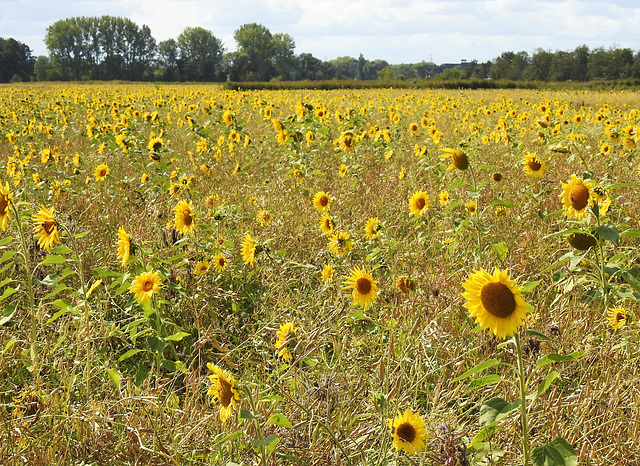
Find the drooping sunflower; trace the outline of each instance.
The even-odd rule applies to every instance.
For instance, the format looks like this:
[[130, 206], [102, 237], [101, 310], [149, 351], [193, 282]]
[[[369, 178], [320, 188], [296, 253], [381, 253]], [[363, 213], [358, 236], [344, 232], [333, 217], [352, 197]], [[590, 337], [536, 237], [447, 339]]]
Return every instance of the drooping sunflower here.
[[594, 186], [592, 182], [586, 182], [573, 174], [569, 183], [562, 183], [563, 187], [563, 191], [561, 195], [566, 215], [569, 219], [574, 217], [579, 221], [581, 221], [587, 213], [587, 209], [593, 206], [593, 199], [592, 190]]
[[467, 155], [462, 151], [458, 149], [445, 148], [441, 149], [446, 153], [439, 156], [442, 158], [446, 158], [451, 157], [452, 163], [448, 166], [447, 170], [451, 170], [454, 168], [461, 170], [468, 170], [469, 162]]
[[252, 237], [248, 234], [246, 234], [242, 242], [242, 257], [245, 264], [249, 264], [253, 267], [255, 264], [255, 260], [256, 246], [255, 242]]
[[204, 274], [210, 270], [211, 266], [210, 262], [207, 260], [202, 260], [204, 261], [199, 261], [195, 266], [194, 272], [196, 275], [200, 275]]
[[422, 451], [425, 447], [425, 440], [427, 436], [424, 420], [418, 415], [413, 413], [411, 409], [406, 409], [404, 414], [398, 413], [396, 417], [388, 420], [388, 425], [391, 429], [391, 433], [393, 438], [393, 445], [397, 451], [403, 450], [408, 454], [414, 454]]
[[219, 253], [214, 256], [213, 261], [217, 271], [219, 272], [223, 272], [227, 266], [227, 262], [226, 258], [223, 254]]
[[316, 209], [320, 212], [325, 212], [327, 211], [332, 200], [329, 195], [322, 191], [315, 193], [313, 200], [313, 204]]
[[131, 245], [130, 236], [128, 235], [123, 227], [119, 227], [118, 234], [119, 239], [117, 242], [118, 250], [117, 255], [117, 259], [121, 261], [122, 267], [126, 267], [126, 265], [130, 257], [131, 251]]
[[382, 228], [378, 218], [372, 218], [369, 218], [365, 226], [365, 236], [369, 239], [373, 239], [379, 233]]
[[625, 308], [613, 308], [608, 311], [607, 316], [607, 322], [612, 328], [616, 329], [620, 329], [626, 324], [627, 320], [627, 314]]
[[175, 213], [174, 224], [175, 229], [183, 235], [190, 235], [194, 233], [196, 229], [196, 221], [192, 206], [192, 202], [180, 201], [174, 209]]
[[471, 274], [463, 285], [465, 291], [462, 295], [467, 301], [464, 306], [468, 309], [470, 316], [475, 318], [476, 322], [499, 337], [504, 338], [515, 333], [518, 327], [526, 317], [527, 309], [527, 304], [521, 296], [520, 292], [522, 287], [518, 287], [509, 277], [506, 271], [501, 271], [496, 268], [492, 274], [483, 269], [478, 270]]
[[154, 293], [158, 293], [162, 284], [159, 274], [155, 271], [151, 272], [143, 272], [134, 279], [132, 284], [129, 288], [129, 291], [134, 294], [139, 304], [142, 305], [149, 302]]
[[377, 286], [373, 278], [366, 270], [356, 267], [351, 270], [351, 274], [345, 281], [345, 285], [344, 289], [352, 289], [352, 295], [354, 300], [354, 304], [359, 304], [364, 308], [368, 307], [376, 301], [377, 297]]
[[332, 217], [326, 213], [324, 213], [321, 218], [320, 226], [319, 226], [324, 235], [329, 235], [333, 233], [334, 229], [334, 223]]
[[278, 350], [278, 356], [282, 358], [287, 362], [291, 361], [293, 357], [287, 345], [287, 344], [292, 337], [296, 329], [293, 322], [289, 321], [281, 325], [277, 333], [277, 339], [274, 347]]
[[56, 221], [53, 215], [54, 210], [53, 206], [50, 211], [43, 204], [40, 208], [39, 212], [32, 217], [34, 224], [34, 232], [38, 238], [38, 247], [48, 250], [52, 248], [54, 244], [60, 242], [58, 229]]
[[423, 191], [416, 191], [409, 200], [409, 206], [412, 213], [416, 216], [420, 216], [426, 213], [430, 205], [429, 197], [427, 193]]
[[581, 251], [585, 251], [597, 245], [597, 241], [595, 237], [589, 234], [577, 232], [568, 235], [567, 238], [568, 243], [574, 248]]
[[0, 228], [3, 232], [7, 229], [10, 216], [11, 205], [10, 201], [12, 194], [9, 189], [9, 185], [6, 181], [4, 188], [0, 182]]
[[325, 265], [322, 271], [322, 277], [324, 282], [327, 283], [331, 282], [333, 280], [333, 276], [334, 270], [331, 264], [325, 264]]
[[544, 171], [546, 166], [545, 162], [536, 155], [537, 154], [527, 153], [524, 157], [523, 165], [525, 173], [535, 179], [539, 179], [544, 175]]
[[344, 231], [340, 231], [340, 232], [333, 234], [330, 238], [328, 246], [329, 250], [336, 256], [343, 256], [347, 254], [351, 251], [353, 243], [353, 239], [348, 232]]
[[235, 379], [228, 372], [213, 364], [207, 362], [207, 368], [214, 373], [208, 376], [211, 383], [208, 393], [212, 397], [214, 401], [220, 403], [219, 413], [221, 421], [224, 422], [237, 410], [237, 403], [240, 397]]

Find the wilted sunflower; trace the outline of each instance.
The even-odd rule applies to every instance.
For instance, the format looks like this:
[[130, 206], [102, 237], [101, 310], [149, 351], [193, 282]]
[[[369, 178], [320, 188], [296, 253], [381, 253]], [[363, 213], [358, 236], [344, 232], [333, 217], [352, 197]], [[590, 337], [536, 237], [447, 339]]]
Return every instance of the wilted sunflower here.
[[325, 212], [328, 210], [329, 206], [332, 201], [328, 194], [322, 191], [315, 193], [313, 200], [313, 204], [316, 209], [320, 212]]
[[378, 218], [369, 218], [365, 226], [365, 236], [369, 239], [374, 238], [379, 232], [382, 228]]
[[607, 321], [610, 326], [615, 329], [620, 329], [626, 324], [627, 320], [627, 314], [625, 308], [613, 308], [608, 311], [607, 316], [608, 317]]
[[324, 235], [329, 235], [333, 233], [334, 227], [334, 223], [332, 217], [326, 213], [324, 213], [321, 218], [320, 226], [319, 226]]
[[399, 411], [396, 417], [388, 420], [388, 425], [391, 429], [391, 433], [393, 437], [393, 445], [397, 451], [403, 450], [408, 454], [414, 454], [422, 451], [425, 447], [425, 440], [427, 436], [424, 420], [417, 415], [413, 413], [411, 409], [407, 409], [403, 415]]
[[3, 232], [7, 229], [10, 216], [11, 205], [10, 201], [12, 194], [9, 189], [9, 185], [6, 181], [4, 189], [0, 182], [0, 228]]
[[213, 261], [215, 266], [218, 271], [219, 272], [223, 272], [225, 269], [227, 265], [227, 261], [224, 255], [220, 253], [219, 253], [214, 256]]
[[541, 178], [544, 174], [544, 172], [546, 165], [544, 161], [539, 158], [536, 154], [529, 153], [524, 156], [523, 164], [525, 173], [535, 179]]
[[103, 181], [110, 172], [108, 165], [104, 164], [100, 164], [95, 168], [94, 172], [94, 176], [97, 182], [98, 181]]
[[452, 170], [453, 168], [457, 168], [460, 170], [464, 170], [468, 169], [469, 163], [468, 158], [464, 152], [458, 149], [443, 148], [445, 149], [441, 149], [446, 153], [439, 156], [442, 158], [446, 158], [451, 157], [452, 163], [448, 166], [447, 170]]
[[562, 199], [567, 218], [575, 217], [579, 222], [583, 219], [587, 212], [588, 208], [593, 206], [593, 199], [592, 190], [594, 186], [592, 182], [586, 182], [574, 175], [573, 174], [569, 183], [562, 183], [563, 187]]
[[353, 242], [353, 238], [351, 238], [349, 233], [345, 231], [341, 231], [331, 236], [328, 246], [329, 250], [336, 256], [343, 256], [347, 254], [351, 251]]
[[527, 309], [527, 304], [521, 296], [520, 291], [522, 287], [518, 287], [509, 277], [506, 271], [501, 271], [496, 268], [492, 274], [482, 269], [471, 274], [463, 286], [466, 291], [462, 295], [467, 301], [464, 305], [468, 310], [471, 317], [475, 318], [476, 322], [499, 337], [504, 338], [515, 333], [518, 327], [526, 317]]
[[333, 276], [334, 270], [331, 264], [326, 264], [323, 269], [322, 272], [322, 277], [324, 282], [327, 283], [331, 282], [333, 280]]
[[274, 347], [278, 350], [278, 356], [284, 359], [285, 361], [290, 362], [293, 358], [291, 353], [287, 346], [287, 344], [292, 337], [296, 329], [293, 322], [287, 322], [281, 325], [277, 333], [277, 339]]
[[159, 274], [155, 272], [143, 272], [134, 279], [132, 284], [129, 288], [129, 291], [134, 294], [139, 304], [143, 305], [149, 301], [154, 293], [159, 292], [162, 284]]
[[237, 402], [240, 398], [235, 379], [226, 371], [208, 362], [206, 367], [214, 373], [208, 377], [212, 384], [209, 389], [208, 394], [213, 397], [214, 402], [220, 403], [219, 413], [221, 421], [224, 422], [231, 416], [233, 412], [237, 410]]
[[409, 206], [412, 213], [416, 216], [420, 216], [426, 213], [430, 205], [428, 194], [422, 191], [416, 191], [412, 196], [409, 201]]
[[194, 273], [197, 275], [201, 275], [209, 271], [211, 267], [211, 265], [209, 261], [205, 260], [203, 261], [199, 261], [195, 266]]
[[255, 264], [255, 260], [256, 246], [255, 242], [249, 234], [246, 234], [242, 242], [242, 257], [245, 264], [249, 264], [253, 267]]
[[345, 285], [344, 289], [352, 289], [352, 295], [354, 300], [354, 304], [359, 304], [364, 308], [368, 307], [376, 301], [377, 297], [377, 286], [371, 275], [366, 270], [356, 267], [351, 270], [351, 274], [345, 281]]
[[53, 206], [49, 211], [43, 204], [40, 208], [39, 212], [32, 217], [34, 224], [34, 231], [38, 238], [38, 247], [48, 250], [52, 248], [55, 243], [59, 243], [59, 234], [56, 221], [53, 215], [54, 210]]
[[175, 229], [183, 235], [190, 235], [194, 233], [196, 229], [196, 223], [194, 214], [192, 208], [192, 202], [180, 201], [174, 209], [175, 213], [174, 224]]
[[119, 227], [118, 234], [119, 239], [117, 242], [118, 250], [117, 255], [117, 259], [121, 261], [122, 267], [125, 267], [130, 257], [131, 251], [131, 243], [129, 235], [126, 232], [123, 227]]
[[577, 232], [568, 235], [567, 238], [568, 243], [574, 248], [581, 251], [585, 251], [597, 245], [597, 241], [595, 237], [589, 234]]
[[397, 289], [403, 293], [408, 293], [413, 291], [414, 289], [414, 285], [412, 281], [406, 276], [401, 276], [397, 278], [396, 283], [396, 289]]

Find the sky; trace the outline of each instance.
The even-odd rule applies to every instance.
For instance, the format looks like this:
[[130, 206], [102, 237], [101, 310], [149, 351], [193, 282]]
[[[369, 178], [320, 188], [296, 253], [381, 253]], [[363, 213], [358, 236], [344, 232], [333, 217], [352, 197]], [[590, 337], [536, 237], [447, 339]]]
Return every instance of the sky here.
[[295, 40], [295, 54], [310, 53], [323, 61], [343, 56], [357, 57], [362, 53], [367, 60], [383, 59], [392, 64], [432, 61], [437, 64], [476, 60], [480, 62], [491, 61], [505, 52], [526, 52], [531, 56], [540, 48], [549, 51], [571, 51], [584, 44], [591, 50], [599, 47], [640, 49], [640, 3], [636, 0], [391, 0], [118, 0], [85, 1], [75, 0], [0, 0], [0, 37], [13, 38], [28, 45], [35, 56], [48, 54], [44, 41], [47, 27], [58, 20], [78, 16], [117, 16], [129, 18], [139, 26], [147, 24], [157, 42], [176, 37], [187, 27], [203, 27], [223, 42], [226, 51], [235, 51], [234, 31], [243, 24], [256, 23], [264, 25], [273, 33], [287, 33]]

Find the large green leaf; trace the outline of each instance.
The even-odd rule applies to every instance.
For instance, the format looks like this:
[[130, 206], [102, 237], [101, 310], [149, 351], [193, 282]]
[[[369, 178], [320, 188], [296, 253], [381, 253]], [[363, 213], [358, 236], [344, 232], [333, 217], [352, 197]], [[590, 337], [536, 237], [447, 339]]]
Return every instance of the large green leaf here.
[[484, 426], [499, 422], [503, 418], [509, 413], [519, 407], [521, 403], [520, 399], [515, 400], [514, 402], [510, 403], [500, 398], [494, 398], [485, 402], [480, 409], [480, 424]]
[[565, 439], [558, 437], [548, 444], [540, 446], [534, 449], [532, 453], [532, 461], [535, 466], [575, 466], [578, 464], [576, 451], [574, 449]]
[[576, 351], [568, 355], [550, 354], [545, 356], [541, 358], [537, 361], [537, 366], [540, 367], [557, 362], [562, 362], [571, 361], [583, 357], [589, 353]]
[[500, 361], [496, 359], [490, 359], [479, 364], [452, 380], [451, 383], [454, 383], [464, 379], [474, 374], [483, 370], [500, 364]]

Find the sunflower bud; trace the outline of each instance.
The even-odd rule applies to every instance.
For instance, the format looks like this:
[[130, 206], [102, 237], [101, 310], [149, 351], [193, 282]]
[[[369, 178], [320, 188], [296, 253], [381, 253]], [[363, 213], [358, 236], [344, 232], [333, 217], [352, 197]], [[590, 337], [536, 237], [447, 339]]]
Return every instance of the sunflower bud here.
[[576, 249], [581, 251], [585, 251], [592, 247], [595, 247], [597, 243], [596, 239], [592, 236], [584, 233], [573, 233], [567, 236], [567, 240], [572, 247]]
[[451, 152], [452, 161], [453, 165], [460, 170], [464, 170], [468, 169], [469, 163], [468, 159], [465, 153], [460, 150], [455, 150]]

